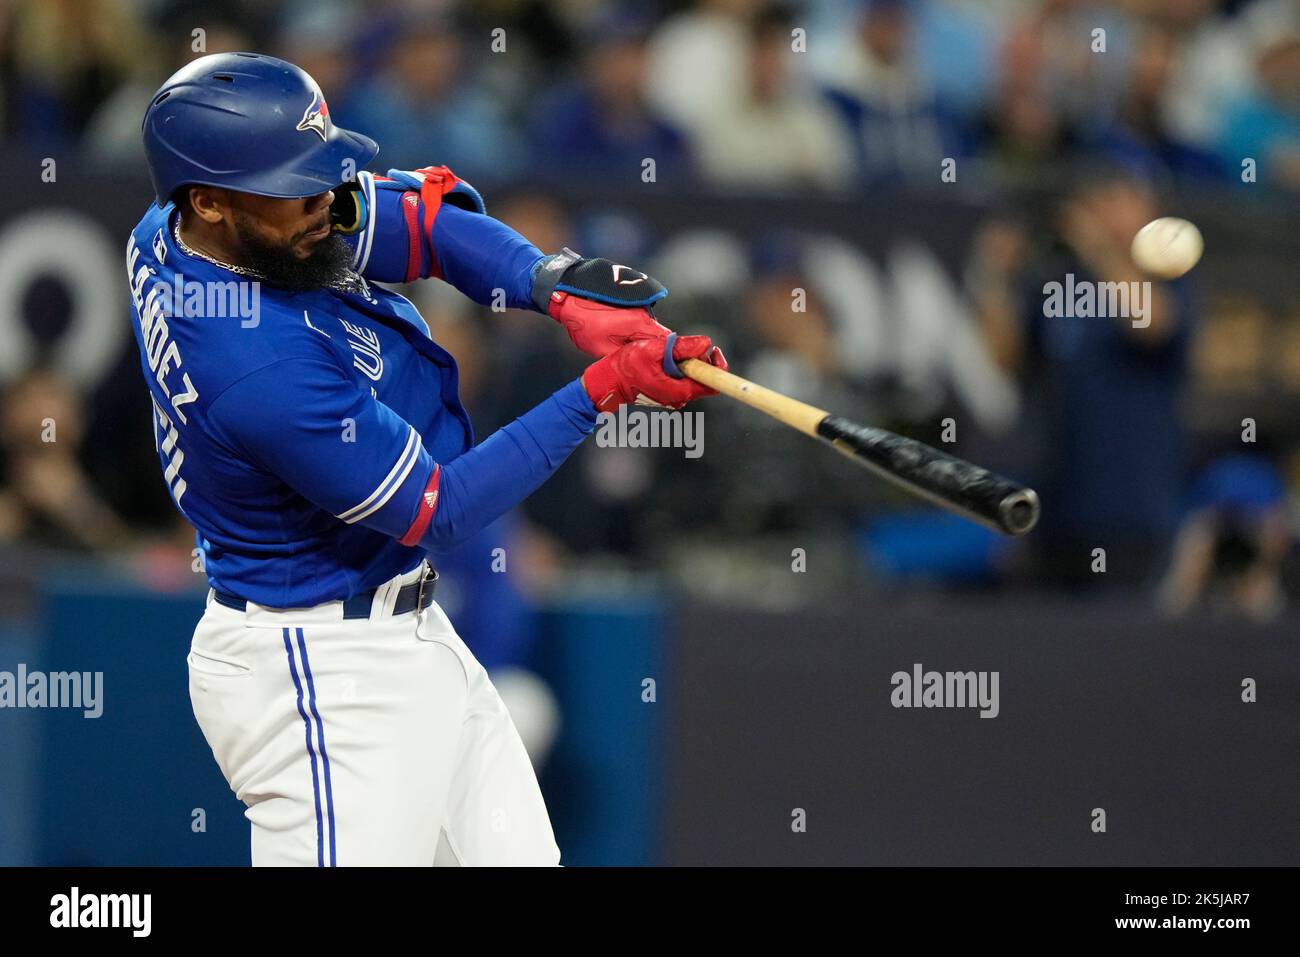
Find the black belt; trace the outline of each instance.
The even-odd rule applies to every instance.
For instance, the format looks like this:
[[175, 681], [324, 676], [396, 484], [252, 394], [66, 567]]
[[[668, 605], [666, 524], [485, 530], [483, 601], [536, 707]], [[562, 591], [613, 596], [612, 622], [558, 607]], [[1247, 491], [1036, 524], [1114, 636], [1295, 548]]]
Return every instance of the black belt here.
[[[399, 615], [428, 608], [432, 604], [438, 576], [435, 570], [427, 566], [421, 578], [400, 588], [391, 615]], [[343, 619], [369, 619], [378, 587], [355, 595], [343, 601]], [[214, 589], [214, 599], [224, 606], [240, 611], [245, 611], [248, 603], [245, 599]]]

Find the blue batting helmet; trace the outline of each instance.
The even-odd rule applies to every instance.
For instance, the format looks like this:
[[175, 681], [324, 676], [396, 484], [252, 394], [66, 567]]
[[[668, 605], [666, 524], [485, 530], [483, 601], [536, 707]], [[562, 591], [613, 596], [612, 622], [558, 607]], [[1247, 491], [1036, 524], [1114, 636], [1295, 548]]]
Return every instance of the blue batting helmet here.
[[334, 126], [325, 100], [316, 82], [301, 68], [273, 57], [246, 52], [202, 56], [175, 73], [157, 90], [143, 119], [143, 138], [158, 205], [164, 206], [179, 186], [191, 184], [213, 185], [270, 197], [295, 198], [325, 193], [365, 166], [378, 153], [378, 146], [371, 138]]

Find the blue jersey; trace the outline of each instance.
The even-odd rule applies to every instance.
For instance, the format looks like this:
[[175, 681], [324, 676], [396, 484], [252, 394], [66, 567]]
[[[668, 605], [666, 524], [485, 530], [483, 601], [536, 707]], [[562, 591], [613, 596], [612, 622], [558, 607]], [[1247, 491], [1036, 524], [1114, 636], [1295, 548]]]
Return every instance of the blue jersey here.
[[531, 492], [594, 427], [594, 408], [575, 382], [477, 448], [458, 394], [456, 361], [433, 340], [412, 302], [374, 282], [440, 275], [482, 303], [502, 288], [510, 306], [532, 309], [531, 274], [543, 255], [510, 229], [474, 210], [445, 204], [428, 215], [420, 194], [361, 174], [358, 200], [365, 210], [355, 237], [354, 281], [342, 287], [295, 293], [277, 289], [190, 250], [178, 239], [176, 208], [151, 206], [132, 234], [127, 251], [135, 334], [153, 407], [154, 432], [164, 479], [176, 505], [197, 530], [211, 586], [263, 605], [288, 609], [348, 598], [415, 567], [427, 554], [471, 535]]

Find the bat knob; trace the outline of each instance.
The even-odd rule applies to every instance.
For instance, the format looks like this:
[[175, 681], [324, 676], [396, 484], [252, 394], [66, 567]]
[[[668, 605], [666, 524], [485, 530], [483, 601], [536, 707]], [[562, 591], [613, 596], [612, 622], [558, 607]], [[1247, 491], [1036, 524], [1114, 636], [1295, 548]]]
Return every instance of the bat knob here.
[[1002, 526], [1009, 534], [1019, 536], [1027, 533], [1036, 525], [1040, 514], [1040, 501], [1036, 491], [1027, 488], [1018, 490], [1005, 496], [998, 505]]

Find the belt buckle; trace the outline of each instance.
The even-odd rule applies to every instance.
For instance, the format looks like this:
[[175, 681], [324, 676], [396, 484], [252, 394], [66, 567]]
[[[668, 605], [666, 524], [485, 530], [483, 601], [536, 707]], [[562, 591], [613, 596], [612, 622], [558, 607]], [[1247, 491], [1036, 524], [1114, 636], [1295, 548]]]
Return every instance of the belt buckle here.
[[[416, 605], [416, 612], [418, 613], [426, 607], [423, 601], [423, 597], [425, 592], [425, 586], [432, 581], [436, 581], [436, 573], [426, 560], [422, 567], [421, 576], [418, 583]], [[432, 579], [429, 577], [432, 573]]]

